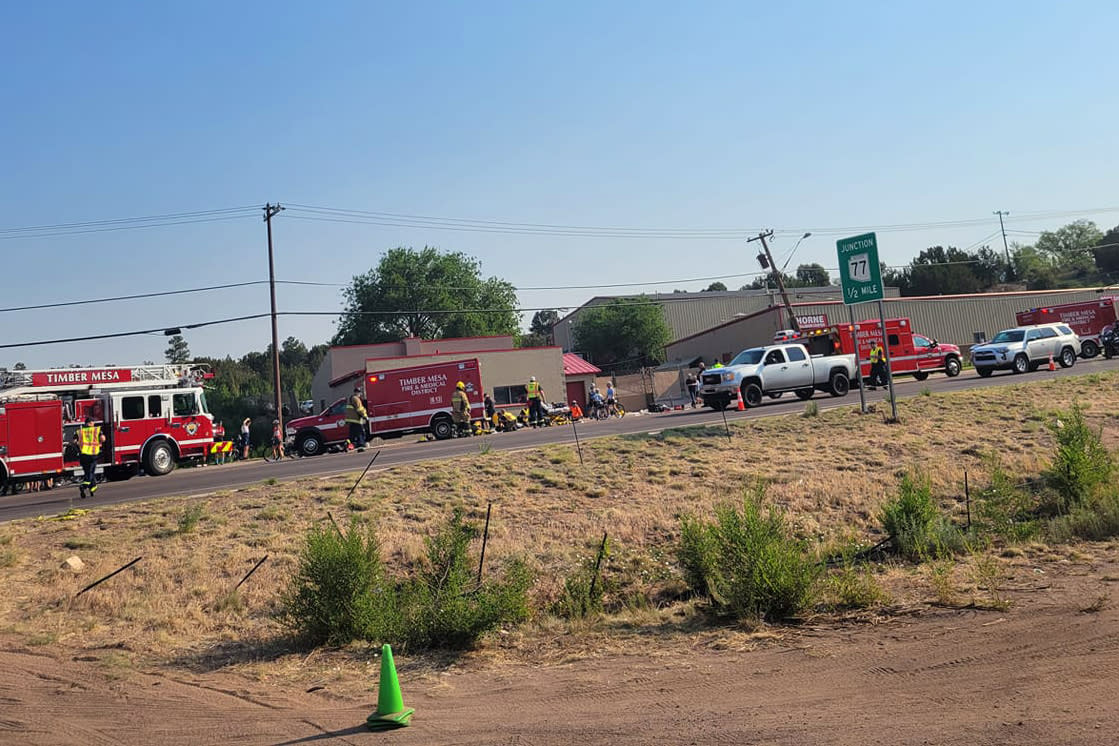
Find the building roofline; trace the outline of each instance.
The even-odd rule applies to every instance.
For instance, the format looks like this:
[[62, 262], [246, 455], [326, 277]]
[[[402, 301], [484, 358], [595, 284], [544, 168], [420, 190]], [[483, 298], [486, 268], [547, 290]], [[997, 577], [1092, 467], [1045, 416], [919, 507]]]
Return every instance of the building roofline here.
[[455, 355], [477, 355], [493, 353], [513, 353], [530, 351], [549, 350], [560, 350], [562, 355], [562, 349], [558, 346], [544, 346], [542, 347], [512, 348], [498, 349], [485, 349], [428, 353], [418, 355], [370, 358], [366, 358], [366, 363], [371, 361], [412, 360], [419, 358], [441, 357]]
[[498, 335], [485, 335], [437, 339], [428, 339], [413, 337], [409, 337], [394, 341], [377, 343], [372, 343], [348, 345], [337, 345], [331, 346], [330, 350], [341, 349], [350, 349], [362, 347], [375, 347], [387, 345], [398, 345], [408, 340], [418, 340], [422, 343], [465, 340], [495, 339], [502, 338], [514, 338], [515, 334], [500, 334]]

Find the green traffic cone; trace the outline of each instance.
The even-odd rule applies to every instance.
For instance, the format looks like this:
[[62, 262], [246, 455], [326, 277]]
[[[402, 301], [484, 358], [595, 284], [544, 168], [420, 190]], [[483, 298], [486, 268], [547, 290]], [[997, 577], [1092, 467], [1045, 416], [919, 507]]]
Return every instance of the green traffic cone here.
[[407, 726], [414, 711], [411, 707], [405, 710], [398, 681], [390, 645], [386, 644], [382, 648], [382, 657], [378, 695], [378, 701], [377, 710], [367, 718], [367, 726], [373, 729], [382, 729]]

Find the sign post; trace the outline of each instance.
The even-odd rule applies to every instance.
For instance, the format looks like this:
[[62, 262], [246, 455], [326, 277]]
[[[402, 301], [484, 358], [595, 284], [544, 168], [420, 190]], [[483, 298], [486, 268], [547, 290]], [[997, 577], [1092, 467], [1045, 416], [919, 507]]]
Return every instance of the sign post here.
[[[892, 419], [897, 421], [897, 413], [884, 311], [882, 301], [884, 293], [875, 232], [837, 240], [837, 250], [844, 303], [849, 306], [870, 301], [877, 301], [881, 327], [882, 341], [887, 372], [887, 384], [891, 403]], [[856, 361], [858, 365], [858, 354], [856, 345]], [[860, 380], [860, 395], [863, 390]], [[861, 398], [864, 404], [865, 412], [865, 398]]]

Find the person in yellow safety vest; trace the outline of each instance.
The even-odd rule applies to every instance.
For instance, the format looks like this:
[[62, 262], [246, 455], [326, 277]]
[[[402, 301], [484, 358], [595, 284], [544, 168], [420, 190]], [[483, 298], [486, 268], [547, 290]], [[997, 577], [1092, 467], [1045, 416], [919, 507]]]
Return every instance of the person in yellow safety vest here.
[[100, 426], [94, 424], [92, 417], [87, 415], [82, 426], [75, 435], [75, 441], [78, 445], [80, 453], [79, 460], [83, 470], [83, 476], [79, 486], [79, 492], [80, 498], [85, 498], [95, 493], [98, 488], [96, 481], [96, 466], [102, 445], [105, 441], [105, 437], [101, 430]]
[[876, 341], [871, 348], [869, 355], [871, 367], [869, 381], [869, 388], [874, 389], [879, 385], [886, 386], [886, 375], [885, 352], [880, 342]]
[[529, 382], [526, 385], [526, 392], [528, 404], [529, 416], [529, 424], [534, 428], [544, 425], [544, 414], [542, 405], [543, 391], [535, 376], [530, 376]]
[[467, 435], [471, 434], [470, 423], [470, 404], [469, 399], [466, 393], [466, 388], [464, 383], [460, 381], [456, 384], [456, 389], [452, 395], [451, 401], [452, 407], [452, 419], [458, 431], [458, 435]]
[[356, 447], [358, 451], [364, 451], [366, 446], [365, 427], [367, 412], [361, 397], [360, 387], [355, 385], [352, 396], [347, 401], [345, 412], [345, 420], [349, 427], [349, 439], [351, 444]]
[[722, 363], [718, 360], [716, 359], [713, 363], [711, 367], [711, 369], [721, 368], [724, 367]]

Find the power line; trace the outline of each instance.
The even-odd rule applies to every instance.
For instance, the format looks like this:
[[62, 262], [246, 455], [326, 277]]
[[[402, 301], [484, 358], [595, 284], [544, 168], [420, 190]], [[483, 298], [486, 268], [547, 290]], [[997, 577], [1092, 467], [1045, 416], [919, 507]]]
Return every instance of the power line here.
[[67, 229], [38, 232], [27, 229], [9, 229], [0, 232], [0, 240], [26, 240], [88, 234], [152, 228], [182, 225], [220, 222], [234, 220], [240, 220], [246, 218], [248, 214], [233, 214], [175, 220], [85, 228], [81, 229]]
[[170, 296], [258, 285], [268, 283], [263, 280], [259, 280], [195, 288], [100, 298], [12, 307], [0, 308], [0, 313], [19, 311], [36, 310], [130, 300]]
[[50, 224], [12, 228], [0, 228], [0, 233], [6, 233], [95, 227], [112, 224], [122, 224], [138, 222], [146, 222], [188, 218], [247, 211], [255, 208], [249, 206], [225, 208], [145, 216], [78, 222]]

